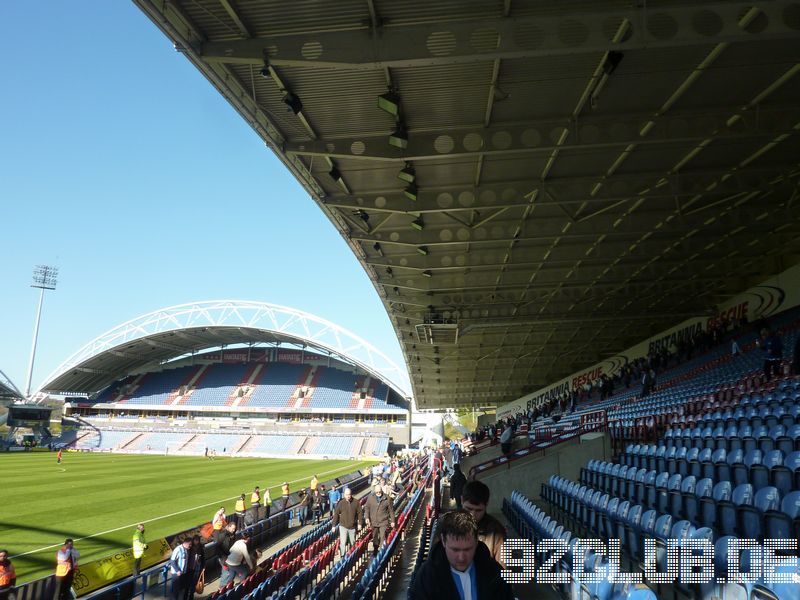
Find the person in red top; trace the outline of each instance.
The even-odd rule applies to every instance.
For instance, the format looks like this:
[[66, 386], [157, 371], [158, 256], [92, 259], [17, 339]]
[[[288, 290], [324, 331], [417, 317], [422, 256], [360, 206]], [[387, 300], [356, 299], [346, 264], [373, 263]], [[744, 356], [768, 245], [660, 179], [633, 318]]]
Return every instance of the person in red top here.
[[57, 453], [57, 464], [60, 464], [62, 460], [62, 449], [59, 449]]
[[13, 565], [8, 557], [9, 555], [8, 551], [4, 549], [0, 549], [0, 600], [7, 600], [12, 597], [16, 584], [16, 573]]

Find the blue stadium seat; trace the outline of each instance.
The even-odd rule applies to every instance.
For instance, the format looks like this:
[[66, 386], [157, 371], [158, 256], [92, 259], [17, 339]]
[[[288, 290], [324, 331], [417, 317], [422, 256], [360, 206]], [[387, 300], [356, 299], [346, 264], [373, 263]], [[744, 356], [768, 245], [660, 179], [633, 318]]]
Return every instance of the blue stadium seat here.
[[713, 489], [713, 481], [709, 478], [703, 478], [697, 482], [692, 493], [682, 493], [683, 499], [683, 517], [688, 520], [694, 523], [698, 522], [700, 515], [700, 499], [706, 497], [711, 497]]
[[714, 529], [718, 529], [718, 507], [721, 502], [729, 502], [732, 494], [732, 486], [730, 481], [720, 481], [713, 488], [711, 497], [704, 497], [700, 498], [700, 507], [701, 515], [700, 522], [702, 526]]
[[764, 537], [768, 539], [783, 538], [800, 537], [800, 491], [796, 490], [790, 492], [784, 496], [779, 510], [773, 508], [764, 511], [764, 529], [765, 533]]

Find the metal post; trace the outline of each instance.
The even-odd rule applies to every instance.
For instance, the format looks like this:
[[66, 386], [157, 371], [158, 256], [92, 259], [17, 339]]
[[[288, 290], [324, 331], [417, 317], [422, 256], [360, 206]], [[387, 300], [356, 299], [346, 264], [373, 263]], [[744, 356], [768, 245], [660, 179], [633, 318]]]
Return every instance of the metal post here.
[[44, 293], [44, 288], [41, 288], [33, 336], [32, 346], [28, 369], [25, 397], [29, 397], [31, 388], [33, 369], [37, 344], [38, 333], [39, 329]]
[[29, 364], [25, 396], [29, 397], [30, 393], [35, 356], [44, 294], [44, 290], [54, 290], [57, 283], [58, 268], [44, 265], [39, 265], [34, 268], [32, 287], [40, 289], [40, 295], [33, 337], [32, 347]]

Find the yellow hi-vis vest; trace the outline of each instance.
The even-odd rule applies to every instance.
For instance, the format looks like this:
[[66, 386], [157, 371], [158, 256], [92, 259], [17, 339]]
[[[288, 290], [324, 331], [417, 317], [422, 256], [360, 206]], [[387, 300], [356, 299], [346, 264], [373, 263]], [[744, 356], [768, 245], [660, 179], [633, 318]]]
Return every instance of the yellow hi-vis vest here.
[[133, 556], [137, 559], [142, 557], [146, 548], [146, 546], [142, 532], [136, 530], [133, 535], [132, 546]]
[[260, 493], [254, 491], [251, 495], [251, 503], [254, 504], [260, 503]]
[[283, 486], [282, 484], [282, 495], [284, 496], [288, 496], [290, 492], [289, 490], [289, 486], [288, 484], [284, 484]]
[[245, 505], [244, 501], [241, 498], [236, 501], [235, 506], [235, 511], [238, 512], [244, 512], [245, 510]]

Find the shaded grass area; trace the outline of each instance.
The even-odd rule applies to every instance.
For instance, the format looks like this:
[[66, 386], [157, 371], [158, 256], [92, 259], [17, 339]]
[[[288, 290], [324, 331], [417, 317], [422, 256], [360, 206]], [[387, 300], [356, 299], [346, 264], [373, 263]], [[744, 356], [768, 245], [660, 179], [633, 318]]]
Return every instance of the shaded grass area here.
[[280, 497], [280, 484], [289, 480], [293, 491], [308, 485], [311, 476], [316, 473], [322, 481], [363, 468], [374, 463], [343, 460], [317, 461], [294, 459], [218, 458], [214, 461], [201, 457], [65, 453], [61, 465], [56, 464], [56, 453], [2, 453], [0, 457], [0, 471], [6, 475], [0, 493], [0, 546], [10, 550], [20, 583], [49, 574], [54, 570], [56, 547], [67, 537], [74, 538], [83, 563], [129, 548], [135, 523], [146, 522], [146, 539], [157, 539], [209, 521], [219, 506], [225, 506], [229, 513], [233, 512], [233, 499], [244, 492], [248, 497], [255, 485], [270, 488], [273, 499]]

